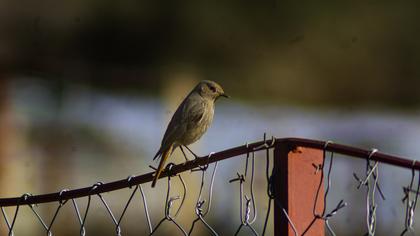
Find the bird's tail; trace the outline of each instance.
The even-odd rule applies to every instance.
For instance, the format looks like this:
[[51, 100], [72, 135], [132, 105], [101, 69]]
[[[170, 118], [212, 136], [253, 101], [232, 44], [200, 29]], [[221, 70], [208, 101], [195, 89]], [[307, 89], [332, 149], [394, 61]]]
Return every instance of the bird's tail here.
[[164, 165], [166, 161], [171, 154], [172, 153], [173, 145], [170, 146], [170, 147], [165, 150], [162, 151], [161, 158], [159, 165], [155, 173], [153, 181], [151, 187], [155, 187], [156, 183], [159, 178], [159, 177], [164, 169]]

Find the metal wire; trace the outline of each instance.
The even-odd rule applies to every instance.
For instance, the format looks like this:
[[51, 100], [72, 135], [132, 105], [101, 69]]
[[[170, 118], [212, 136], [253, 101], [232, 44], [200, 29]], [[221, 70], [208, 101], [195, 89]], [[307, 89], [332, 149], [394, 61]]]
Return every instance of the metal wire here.
[[[1, 207], [1, 209], [2, 215], [6, 223], [6, 225], [8, 229], [8, 236], [14, 236], [14, 234], [13, 229], [19, 212], [20, 206], [20, 200], [17, 203], [16, 207], [15, 208], [15, 212], [12, 221], [10, 222], [6, 213], [3, 207]], [[26, 200], [28, 198], [29, 194], [28, 193], [24, 193], [19, 199]]]
[[336, 207], [328, 213], [326, 213], [328, 197], [328, 195], [332, 186], [331, 183], [331, 175], [333, 164], [334, 157], [334, 153], [330, 152], [329, 164], [327, 174], [327, 183], [326, 188], [324, 192], [324, 200], [322, 213], [320, 214], [316, 212], [317, 205], [319, 196], [321, 189], [324, 184], [324, 171], [326, 159], [326, 150], [328, 146], [333, 141], [326, 141], [323, 150], [323, 159], [322, 163], [320, 167], [316, 166], [316, 172], [317, 174], [321, 168], [321, 175], [320, 180], [315, 197], [313, 209], [313, 213], [315, 217], [311, 224], [306, 229], [303, 234], [305, 234], [312, 224], [317, 219], [321, 219], [325, 221], [326, 226], [329, 233], [334, 236], [336, 235], [329, 223], [330, 218], [331, 218], [341, 209], [347, 206], [347, 204], [344, 200], [340, 200]]
[[[228, 182], [230, 183], [238, 181], [240, 186], [239, 188], [240, 206], [240, 217], [241, 223], [234, 234], [237, 235], [241, 231], [242, 227], [246, 227], [255, 235], [259, 235], [256, 231], [252, 225], [256, 221], [257, 215], [257, 210], [254, 189], [255, 162], [255, 150], [265, 148], [267, 151], [268, 159], [269, 157], [269, 149], [273, 146], [275, 142], [275, 138], [273, 136], [271, 141], [268, 143], [266, 139], [266, 135], [264, 132], [264, 143], [261, 145], [252, 149], [251, 152], [251, 174], [249, 187], [250, 197], [249, 199], [248, 195], [244, 194], [244, 182], [246, 182], [246, 178], [248, 170], [250, 156], [248, 151], [246, 155], [246, 160], [245, 164], [244, 175], [237, 173], [237, 178], [232, 179]], [[248, 142], [245, 147], [249, 148]], [[243, 200], [245, 200], [245, 206], [244, 208]], [[264, 226], [263, 235], [265, 232], [265, 228]], [[250, 216], [252, 211], [252, 217]]]
[[90, 206], [91, 196], [88, 196], [88, 200], [85, 213], [82, 219], [79, 208], [75, 199], [71, 199], [72, 203], [76, 213], [77, 218], [79, 222], [81, 228], [80, 228], [79, 232], [80, 236], [84, 236], [86, 235], [86, 231], [85, 227], [84, 227], [88, 211], [88, 210]]
[[[172, 223], [181, 231], [183, 235], [187, 236], [188, 235], [181, 225], [176, 222], [175, 219], [176, 218], [184, 203], [186, 197], [187, 189], [186, 185], [181, 175], [177, 175], [182, 183], [184, 192], [183, 195], [180, 205], [176, 211], [175, 215], [171, 215], [171, 209], [173, 205], [174, 201], [179, 200], [181, 196], [170, 197], [171, 191], [171, 175], [168, 175], [168, 178], [167, 191], [165, 203], [164, 216], [155, 227], [150, 234], [151, 235], [152, 235], [157, 231], [164, 221], [167, 221]], [[170, 172], [174, 165], [173, 163], [169, 163], [167, 166], [167, 170]]]
[[[123, 210], [118, 220], [117, 220], [112, 211], [110, 207], [107, 202], [101, 194], [97, 194], [97, 196], [98, 196], [105, 207], [105, 208], [109, 214], [116, 228], [116, 234], [117, 236], [121, 236], [121, 229], [120, 225], [123, 218], [125, 214], [127, 209], [131, 202], [134, 196], [137, 191], [138, 187], [138, 185], [137, 185], [132, 192], [128, 200], [125, 205]], [[132, 178], [132, 176], [130, 176], [126, 179], [129, 183]]]
[[[266, 192], [268, 199], [268, 205], [266, 215], [264, 222], [263, 230], [262, 235], [265, 235], [271, 210], [271, 205], [272, 201], [275, 197], [274, 185], [273, 180], [274, 174], [278, 174], [277, 173], [273, 173], [273, 169], [270, 170], [270, 150], [266, 148], [266, 156], [265, 154], [266, 159], [265, 178], [266, 176], [267, 188]], [[296, 236], [296, 230], [293, 225], [293, 228]], [[286, 213], [288, 220], [289, 218], [286, 211], [284, 211]], [[264, 134], [264, 141], [266, 136]], [[284, 210], [283, 206], [281, 208]], [[275, 137], [271, 138], [274, 139], [274, 138]]]
[[[192, 223], [192, 225], [187, 235], [191, 235], [195, 226], [195, 224], [199, 221], [201, 221], [204, 225], [210, 232], [212, 235], [216, 236], [218, 235], [216, 231], [204, 220], [204, 217], [210, 212], [212, 200], [214, 181], [218, 163], [217, 161], [214, 166], [211, 178], [209, 189], [209, 194], [207, 199], [208, 205], [207, 204], [207, 209], [203, 210], [203, 207], [206, 202], [207, 201], [202, 199], [202, 194], [203, 188], [205, 181], [205, 173], [208, 167], [208, 165], [203, 168], [200, 169], [202, 173], [201, 174], [201, 180], [199, 194], [197, 200], [195, 209], [195, 213], [197, 217]], [[208, 158], [210, 158], [210, 154]]]
[[[54, 214], [49, 224], [47, 225], [41, 216], [34, 207], [35, 206], [37, 207], [37, 205], [33, 205], [34, 204], [28, 205], [37, 218], [41, 225], [42, 225], [46, 232], [47, 236], [52, 236], [53, 234], [51, 230], [54, 223], [61, 209], [65, 204], [68, 200], [59, 200], [58, 203], [58, 205]], [[68, 191], [69, 190], [65, 189], [59, 192], [61, 197], [64, 192]], [[27, 194], [28, 198], [30, 197], [30, 194]]]
[[[420, 189], [420, 175], [419, 173], [419, 178], [417, 183], [417, 187], [415, 191], [413, 189], [412, 191], [415, 177], [415, 171], [413, 167], [411, 174], [411, 180], [409, 185], [405, 188], [403, 188], [405, 196], [402, 201], [406, 202], [405, 221], [405, 227], [401, 235], [406, 235], [404, 234], [408, 233], [415, 235], [413, 224], [414, 226], [415, 210], [416, 206]], [[411, 199], [410, 194], [412, 192], [416, 193], [414, 199]], [[416, 161], [415, 159], [413, 162], [413, 166], [415, 165]]]
[[[237, 173], [238, 177], [230, 180], [229, 182], [231, 183], [239, 181], [239, 186], [240, 186], [239, 190], [240, 194], [239, 193], [240, 211], [240, 217], [241, 223], [236, 232], [235, 233], [237, 236], [243, 226], [249, 228], [254, 235], [258, 235], [258, 234], [252, 226], [252, 224], [250, 221], [250, 209], [251, 199], [246, 195], [244, 195], [243, 184], [245, 182], [245, 178], [244, 175]], [[244, 197], [246, 201], [245, 211], [245, 215], [244, 213], [243, 206], [243, 201]]]
[[148, 208], [146, 196], [145, 195], [143, 189], [141, 185], [137, 185], [140, 187], [138, 188], [141, 194], [142, 198], [143, 205], [145, 213], [145, 214], [147, 221], [150, 234], [153, 232], [153, 228], [151, 222]]
[[363, 180], [354, 173], [353, 175], [355, 179], [359, 182], [358, 189], [362, 186], [366, 186], [366, 217], [367, 235], [371, 236], [375, 235], [376, 231], [376, 215], [377, 207], [375, 195], [377, 189], [385, 201], [385, 197], [380, 189], [378, 180], [379, 174], [378, 161], [374, 161], [373, 166], [372, 163], [371, 157], [379, 151], [376, 149], [372, 149], [368, 156], [366, 160], [366, 176]]

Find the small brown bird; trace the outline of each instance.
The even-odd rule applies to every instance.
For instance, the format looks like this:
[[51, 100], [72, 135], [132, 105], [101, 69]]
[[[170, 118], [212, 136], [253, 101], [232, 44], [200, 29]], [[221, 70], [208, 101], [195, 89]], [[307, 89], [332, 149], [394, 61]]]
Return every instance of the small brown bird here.
[[154, 187], [162, 171], [163, 171], [165, 162], [175, 149], [179, 146], [186, 159], [185, 153], [182, 148], [184, 145], [197, 159], [197, 157], [187, 146], [197, 141], [206, 131], [212, 122], [214, 113], [214, 103], [220, 96], [228, 97], [220, 85], [212, 81], [205, 80], [197, 84], [193, 90], [188, 95], [179, 106], [170, 121], [163, 138], [160, 149], [156, 154], [153, 159], [161, 158], [159, 165], [157, 169], [151, 186]]

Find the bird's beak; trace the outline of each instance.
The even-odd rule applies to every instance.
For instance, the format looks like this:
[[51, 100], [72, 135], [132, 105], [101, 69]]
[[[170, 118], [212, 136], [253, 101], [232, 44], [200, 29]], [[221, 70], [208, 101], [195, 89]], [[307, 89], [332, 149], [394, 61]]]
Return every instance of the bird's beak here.
[[230, 96], [224, 93], [219, 96], [221, 96], [226, 98], [230, 98]]

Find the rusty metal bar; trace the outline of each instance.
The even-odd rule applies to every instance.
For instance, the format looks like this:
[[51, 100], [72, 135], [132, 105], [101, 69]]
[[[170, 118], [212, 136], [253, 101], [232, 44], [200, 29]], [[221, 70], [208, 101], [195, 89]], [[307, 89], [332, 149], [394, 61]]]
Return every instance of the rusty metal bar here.
[[[289, 151], [290, 149], [283, 144], [275, 145], [274, 154], [274, 170], [273, 170], [275, 181], [274, 186], [275, 192], [274, 229], [275, 235], [285, 235], [289, 236], [302, 235], [320, 236], [325, 234], [325, 222], [314, 214], [313, 209], [317, 212], [322, 212], [324, 208], [324, 190], [323, 185], [319, 185], [321, 178], [321, 171], [316, 171], [313, 165], [318, 166], [323, 164], [323, 150], [320, 150], [312, 148], [300, 147], [294, 151]], [[321, 187], [318, 193], [318, 187]]]
[[[99, 185], [94, 188], [88, 187], [66, 191], [61, 193], [59, 192], [32, 196], [24, 198], [17, 197], [13, 198], [4, 198], [0, 199], [0, 207], [11, 206], [53, 202], [61, 200], [68, 200], [83, 197], [100, 193], [108, 192], [150, 182], [153, 176], [153, 172], [138, 176]], [[205, 157], [173, 166], [171, 170], [171, 174], [177, 174], [205, 164], [216, 162], [222, 160], [236, 156], [242, 155], [253, 150], [256, 151], [265, 149], [268, 147], [262, 144], [273, 144], [272, 140], [267, 140], [237, 147], [212, 154], [210, 158]], [[321, 141], [297, 138], [281, 138], [275, 140], [274, 144], [269, 147], [270, 148], [277, 145], [282, 145], [287, 151], [292, 150], [297, 146], [306, 147], [317, 149], [323, 149], [325, 142]], [[411, 160], [378, 152], [371, 156], [371, 159], [376, 161], [406, 168], [420, 170], [420, 162], [414, 162]], [[329, 144], [326, 150], [333, 152], [364, 159], [369, 156], [370, 150], [363, 149], [337, 144]], [[169, 176], [166, 170], [161, 176], [161, 178]]]
[[[379, 161], [379, 162], [410, 169], [420, 170], [420, 161], [416, 161], [404, 158], [400, 156], [393, 155], [377, 152], [371, 156], [371, 160]], [[362, 159], [368, 158], [372, 150], [363, 149], [340, 144], [330, 143], [326, 149], [328, 151], [336, 153], [345, 155], [349, 157], [354, 157]], [[286, 138], [282, 141], [289, 144], [292, 149], [296, 146], [307, 147], [324, 150], [323, 149], [326, 142], [324, 141], [306, 139], [296, 138]], [[282, 142], [280, 139], [278, 142]]]

